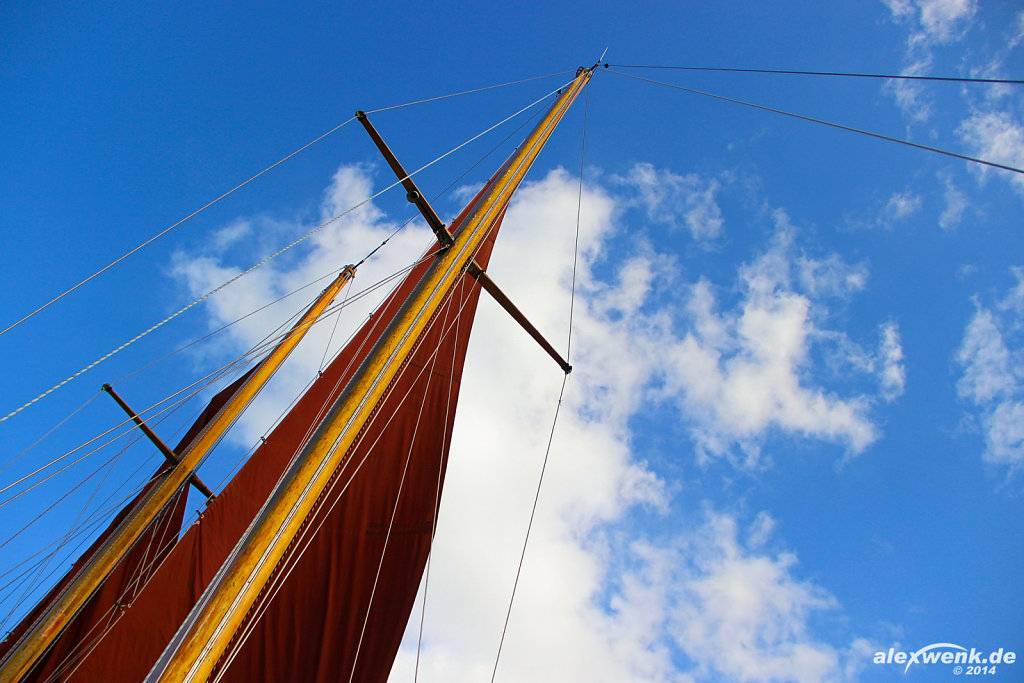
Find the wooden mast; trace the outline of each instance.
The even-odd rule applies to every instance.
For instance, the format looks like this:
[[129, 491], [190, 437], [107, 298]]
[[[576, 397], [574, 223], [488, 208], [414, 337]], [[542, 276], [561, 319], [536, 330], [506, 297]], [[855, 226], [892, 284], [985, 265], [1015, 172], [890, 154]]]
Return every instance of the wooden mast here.
[[254, 370], [246, 381], [189, 446], [175, 467], [166, 472], [83, 567], [75, 578], [16, 644], [0, 664], [0, 682], [16, 681], [27, 674], [154, 521], [180, 488], [193, 476], [194, 470], [279, 367], [313, 324], [355, 274], [354, 267], [346, 266], [272, 351]]
[[319, 498], [394, 380], [449, 291], [472, 262], [473, 257], [507, 207], [510, 198], [561, 119], [593, 74], [594, 68], [580, 70], [540, 122], [470, 208], [468, 216], [452, 245], [440, 252], [382, 338], [377, 343], [314, 434], [282, 476], [275, 489], [148, 676], [146, 681], [206, 681], [213, 671]]

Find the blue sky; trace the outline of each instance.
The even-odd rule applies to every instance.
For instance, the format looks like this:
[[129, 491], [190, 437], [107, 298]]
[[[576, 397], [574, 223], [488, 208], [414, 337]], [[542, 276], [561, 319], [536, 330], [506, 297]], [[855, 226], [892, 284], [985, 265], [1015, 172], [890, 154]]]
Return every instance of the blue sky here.
[[[499, 673], [502, 680], [894, 680], [904, 667], [870, 661], [877, 650], [914, 650], [936, 642], [1024, 652], [1019, 569], [1024, 563], [1024, 362], [1024, 177], [641, 82], [601, 69], [589, 88], [571, 376]], [[1018, 78], [1024, 74], [1024, 14], [1010, 2], [891, 0], [859, 3], [654, 3], [407, 7], [403, 4], [215, 7], [192, 3], [168, 9], [37, 3], [3, 9], [0, 33], [0, 222], [1, 328], [310, 140], [365, 110], [557, 72], [569, 74], [372, 115], [383, 135], [409, 168], [417, 168], [561, 85], [608, 46], [609, 63], [792, 69]], [[5, 415], [230, 277], [392, 183], [388, 170], [354, 122], [192, 219], [0, 339], [7, 366], [0, 384]], [[560, 381], [559, 371], [494, 307], [484, 303], [471, 347], [427, 599], [421, 680], [477, 680], [490, 672]], [[390, 191], [0, 425], [2, 487], [118, 421], [117, 409], [102, 395], [41, 444], [9, 462], [96, 391], [194, 339], [363, 255], [413, 214], [400, 192]], [[1024, 168], [1024, 91], [1012, 86], [617, 69], [996, 161]], [[491, 272], [543, 331], [565, 347], [584, 114], [582, 99], [545, 150], [507, 219]], [[242, 352], [320, 291], [314, 286], [117, 386], [132, 405], [148, 406]], [[215, 486], [367, 309], [370, 300], [346, 313], [336, 336], [324, 325], [201, 472]], [[4, 547], [0, 572], [131, 483], [152, 453], [138, 443], [36, 526]], [[460, 180], [460, 175], [514, 129], [517, 120], [425, 170], [416, 180], [429, 196], [457, 183], [435, 206], [447, 218], [510, 150], [509, 142]], [[115, 454], [107, 448], [3, 507], [5, 538]], [[430, 234], [416, 221], [359, 273], [364, 287], [416, 258]], [[392, 679], [412, 680], [418, 615]], [[949, 665], [911, 666], [908, 680], [949, 680]], [[15, 607], [24, 585], [0, 592], [0, 619]], [[997, 677], [1015, 681], [1017, 665], [1001, 665]], [[163, 425], [168, 441], [188, 410]]]

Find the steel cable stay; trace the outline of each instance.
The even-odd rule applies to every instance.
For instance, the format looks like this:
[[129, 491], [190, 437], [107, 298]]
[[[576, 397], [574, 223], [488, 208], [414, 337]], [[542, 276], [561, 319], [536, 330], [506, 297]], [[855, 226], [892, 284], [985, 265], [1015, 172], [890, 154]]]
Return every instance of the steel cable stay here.
[[[102, 504], [91, 516], [77, 527], [70, 530], [73, 538], [89, 532], [99, 524], [107, 519], [109, 514], [121, 508], [148, 484], [148, 480], [137, 484], [134, 488], [117, 500], [111, 503], [111, 499], [117, 495], [117, 491], [112, 492]], [[32, 559], [51, 548], [57, 545], [59, 541], [53, 541], [0, 574], [0, 578], [7, 576], [20, 567], [28, 564]], [[103, 467], [108, 464], [109, 460], [101, 465], [93, 474], [85, 478], [69, 490], [42, 513], [38, 516], [43, 516], [53, 507], [83, 485]], [[2, 547], [37, 521], [38, 517], [21, 528], [16, 534], [0, 545]], [[140, 464], [128, 479], [133, 478], [145, 465], [149, 460]], [[0, 593], [9, 586], [10, 582], [0, 587]]]
[[697, 72], [739, 73], [836, 77], [893, 80], [911, 80], [941, 82], [1024, 85], [1024, 80], [1018, 79], [971, 77], [936, 76], [913, 74], [892, 74], [822, 71], [715, 67], [660, 65], [649, 65], [615, 64], [607, 63], [605, 68], [619, 68], [690, 71]]
[[568, 70], [539, 76], [522, 79], [495, 85], [478, 88], [445, 95], [426, 98], [402, 104], [388, 106], [366, 111], [368, 114], [388, 111], [441, 100], [462, 95], [471, 94], [548, 78], [557, 77], [572, 74], [572, 70]]
[[[186, 216], [156, 234], [76, 284], [61, 293], [0, 331], [0, 336], [20, 325], [108, 270], [136, 253], [161, 237], [282, 164], [331, 135], [355, 120], [353, 116], [293, 151]], [[548, 78], [567, 74], [572, 72], [559, 72], [488, 86], [482, 87], [375, 109], [369, 113], [382, 112], [427, 103]]]
[[609, 69], [610, 72], [624, 77], [666, 87], [688, 93], [741, 105], [752, 108], [859, 134], [962, 160], [1016, 173], [1024, 174], [1024, 169], [1019, 168], [926, 145], [820, 119], [724, 96], [702, 91]]
[[[529, 519], [524, 537], [520, 556], [496, 653], [490, 681], [494, 682], [509, 624], [518, 586], [533, 525], [541, 491], [552, 448], [555, 433], [566, 388], [570, 375], [567, 371], [563, 376], [547, 442]], [[571, 362], [571, 349], [575, 295], [575, 289], [578, 259], [579, 237], [586, 144], [586, 137], [589, 109], [589, 86], [586, 91], [581, 145], [580, 166], [580, 174], [574, 244], [573, 268], [569, 312], [569, 322], [567, 335], [566, 363]]]
[[411, 172], [404, 178], [398, 180], [319, 225], [275, 252], [265, 257], [257, 263], [220, 284], [165, 318], [41, 393], [1, 418], [0, 422], [4, 422], [45, 397], [121, 351], [225, 288], [334, 223], [347, 216], [412, 177], [430, 167], [514, 118], [543, 102], [557, 93], [569, 84], [564, 84], [559, 88], [551, 91], [496, 123]]
[[13, 458], [0, 467], [0, 473], [5, 471], [21, 458], [58, 430], [72, 418], [87, 407], [94, 400], [101, 395], [102, 391], [100, 389], [69, 413], [28, 446], [20, 452]]
[[79, 525], [95, 497], [117, 462], [125, 452], [141, 438], [139, 434], [104, 463], [91, 475], [84, 480], [82, 484], [100, 472], [104, 472], [68, 530], [57, 540], [53, 551], [41, 559], [35, 578], [26, 578], [22, 595], [15, 603], [9, 612], [0, 622], [0, 627], [5, 626], [29, 596], [45, 581], [49, 581], [55, 572], [59, 571], [59, 565], [52, 568], [49, 573], [44, 577], [47, 568], [69, 543], [72, 538], [75, 527]]

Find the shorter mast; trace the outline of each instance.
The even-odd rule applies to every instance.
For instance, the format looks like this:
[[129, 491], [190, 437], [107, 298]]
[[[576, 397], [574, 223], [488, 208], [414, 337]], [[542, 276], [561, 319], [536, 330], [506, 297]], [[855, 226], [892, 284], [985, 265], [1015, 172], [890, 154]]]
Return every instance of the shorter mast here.
[[354, 266], [346, 266], [263, 361], [255, 367], [248, 378], [184, 452], [176, 466], [166, 472], [83, 567], [75, 578], [36, 621], [0, 663], [0, 682], [16, 681], [25, 676], [53, 643], [173, 498], [178, 490], [191, 479], [197, 466], [235, 421], [249, 403], [269, 380], [310, 328], [356, 274]]

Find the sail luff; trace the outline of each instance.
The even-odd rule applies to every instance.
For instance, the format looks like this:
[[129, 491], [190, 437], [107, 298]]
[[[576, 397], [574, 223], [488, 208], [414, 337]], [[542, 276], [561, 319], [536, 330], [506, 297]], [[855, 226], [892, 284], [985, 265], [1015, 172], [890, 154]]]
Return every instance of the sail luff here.
[[575, 80], [568, 86], [483, 194], [476, 200], [452, 247], [441, 252], [423, 277], [385, 335], [381, 338], [300, 454], [287, 469], [268, 500], [148, 676], [149, 681], [205, 681], [214, 668], [331, 479], [420, 339], [435, 313], [505, 211], [511, 196], [570, 105], [591, 77], [594, 69], [580, 69]]
[[198, 435], [182, 455], [178, 464], [161, 475], [109, 537], [84, 565], [74, 578], [10, 651], [0, 664], [0, 681], [16, 681], [28, 674], [39, 660], [154, 522], [192, 475], [196, 467], [230, 427], [252, 399], [265, 385], [318, 318], [354, 276], [355, 270], [348, 265], [324, 291], [273, 350], [254, 370], [234, 395]]

